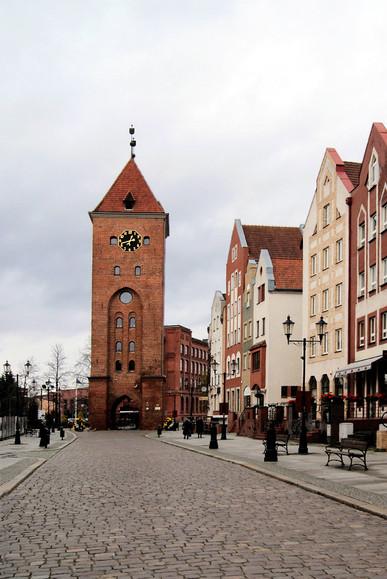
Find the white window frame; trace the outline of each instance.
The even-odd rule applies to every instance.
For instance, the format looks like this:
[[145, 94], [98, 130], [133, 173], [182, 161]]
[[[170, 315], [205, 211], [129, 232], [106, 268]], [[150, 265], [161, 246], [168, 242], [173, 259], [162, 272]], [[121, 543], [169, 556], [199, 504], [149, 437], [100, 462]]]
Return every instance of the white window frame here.
[[381, 317], [382, 327], [382, 339], [386, 339], [387, 337], [387, 312], [383, 312]]
[[325, 270], [329, 268], [329, 246], [323, 249], [323, 270]]
[[362, 272], [360, 272], [358, 276], [358, 295], [359, 297], [363, 297], [365, 294], [365, 276], [364, 271]]
[[364, 345], [364, 320], [358, 322], [358, 347], [363, 347]]
[[342, 330], [340, 327], [338, 330], [337, 328], [335, 332], [336, 342], [336, 350], [337, 352], [342, 351]]
[[363, 222], [359, 224], [358, 229], [358, 247], [363, 247], [365, 244], [365, 222]]
[[371, 188], [377, 184], [378, 176], [378, 159], [375, 153], [374, 153], [371, 158], [370, 164], [369, 179], [369, 188]]
[[323, 226], [324, 228], [328, 226], [330, 222], [330, 206], [328, 202], [323, 208]]
[[314, 336], [310, 338], [311, 347], [310, 350], [310, 357], [313, 358], [316, 356], [316, 341]]
[[329, 350], [329, 339], [328, 332], [327, 332], [323, 334], [322, 347], [322, 351], [323, 355], [324, 355], [328, 354]]
[[316, 295], [312, 295], [311, 297], [310, 308], [310, 315], [312, 316], [316, 315], [316, 304], [317, 302]]
[[377, 317], [373, 316], [369, 318], [369, 343], [370, 343], [374, 344], [376, 341], [376, 318]]
[[315, 254], [311, 256], [311, 276], [312, 276], [316, 275], [317, 271], [317, 255]]
[[343, 284], [342, 282], [336, 285], [336, 307], [342, 306], [343, 290]]
[[369, 277], [370, 291], [372, 291], [376, 290], [376, 280], [377, 274], [376, 269], [376, 265], [372, 265], [369, 269]]
[[386, 230], [387, 228], [387, 204], [386, 204], [382, 206], [382, 222], [381, 227], [382, 225], [382, 231]]
[[387, 283], [387, 258], [384, 258], [382, 262], [382, 274], [383, 284]]
[[336, 243], [336, 262], [339, 263], [343, 260], [343, 239], [339, 239]]
[[374, 239], [376, 237], [377, 231], [377, 215], [375, 211], [370, 217], [370, 224], [369, 222], [370, 232], [369, 230], [370, 239]]
[[328, 311], [329, 309], [329, 288], [324, 290], [323, 291], [323, 311]]

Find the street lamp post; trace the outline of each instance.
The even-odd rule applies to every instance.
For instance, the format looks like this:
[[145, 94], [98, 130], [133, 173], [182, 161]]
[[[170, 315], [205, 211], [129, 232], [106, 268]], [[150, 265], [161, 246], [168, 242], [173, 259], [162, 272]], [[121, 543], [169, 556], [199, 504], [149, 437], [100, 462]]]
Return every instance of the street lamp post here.
[[173, 396], [174, 405], [173, 416], [173, 431], [176, 431], [176, 414], [177, 416], [176, 409], [176, 392], [173, 392], [173, 394], [170, 387], [168, 390], [168, 396]]
[[[303, 361], [302, 394], [302, 419], [298, 453], [301, 454], [308, 454], [306, 420], [306, 400], [305, 385], [306, 363], [306, 345], [316, 343], [315, 339], [308, 340], [304, 338], [300, 340], [290, 339], [295, 325], [288, 314], [287, 318], [283, 324], [284, 331], [288, 344], [291, 343], [302, 345], [303, 351], [301, 358]], [[321, 315], [319, 322], [316, 323], [318, 337], [321, 345], [327, 324]]]
[[[42, 385], [42, 389], [47, 390], [47, 413], [49, 418], [50, 418], [49, 409], [49, 395], [50, 389], [52, 386], [50, 380], [51, 379], [48, 379], [45, 384]], [[54, 426], [53, 424], [53, 428], [52, 432], [55, 432]], [[49, 426], [49, 423], [46, 425]]]
[[[232, 360], [231, 364], [232, 366], [232, 370], [231, 374], [226, 375], [226, 372], [223, 373], [223, 400], [222, 409], [223, 417], [222, 421], [221, 440], [226, 440], [227, 438], [226, 434], [227, 430], [225, 421], [226, 405], [226, 377], [234, 377], [236, 370], [236, 366], [237, 364], [235, 360]], [[213, 360], [212, 365], [215, 377], [216, 377], [218, 361], [217, 363], [216, 360]]]
[[[16, 380], [16, 425], [15, 440], [15, 444], [17, 445], [21, 444], [20, 431], [20, 422], [19, 391], [19, 376], [17, 373]], [[28, 360], [25, 365], [25, 372], [24, 389], [26, 385], [26, 380], [30, 372], [32, 366]], [[11, 372], [11, 366], [7, 361], [3, 366], [5, 375], [12, 373]]]

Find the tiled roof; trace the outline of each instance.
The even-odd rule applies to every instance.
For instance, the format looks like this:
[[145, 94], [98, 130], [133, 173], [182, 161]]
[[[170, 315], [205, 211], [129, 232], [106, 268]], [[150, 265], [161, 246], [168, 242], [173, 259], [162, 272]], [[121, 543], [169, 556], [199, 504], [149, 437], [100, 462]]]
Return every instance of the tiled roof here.
[[302, 236], [301, 231], [299, 227], [258, 226], [257, 226], [258, 225], [242, 225], [249, 251], [249, 259], [258, 259], [262, 249], [266, 249], [270, 252], [271, 259], [275, 258], [302, 259], [302, 248], [301, 250]]
[[134, 200], [133, 208], [130, 212], [137, 213], [165, 213], [161, 204], [157, 201], [133, 159], [131, 158], [118, 177], [97, 207], [95, 208], [94, 212], [129, 212], [124, 206], [124, 201], [130, 192]]
[[362, 164], [361, 163], [353, 162], [344, 162], [344, 165], [345, 171], [347, 175], [354, 187], [356, 187], [359, 183], [360, 172]]
[[302, 278], [303, 264], [302, 259], [294, 259], [272, 258], [274, 278], [276, 289], [299, 290], [301, 291], [303, 282]]

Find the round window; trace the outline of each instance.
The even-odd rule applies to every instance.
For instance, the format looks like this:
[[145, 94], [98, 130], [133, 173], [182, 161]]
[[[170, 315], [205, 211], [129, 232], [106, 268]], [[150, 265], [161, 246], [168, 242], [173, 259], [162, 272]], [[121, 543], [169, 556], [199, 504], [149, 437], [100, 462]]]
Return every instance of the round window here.
[[132, 294], [128, 291], [123, 291], [120, 295], [120, 300], [122, 303], [127, 304], [131, 302], [132, 300]]

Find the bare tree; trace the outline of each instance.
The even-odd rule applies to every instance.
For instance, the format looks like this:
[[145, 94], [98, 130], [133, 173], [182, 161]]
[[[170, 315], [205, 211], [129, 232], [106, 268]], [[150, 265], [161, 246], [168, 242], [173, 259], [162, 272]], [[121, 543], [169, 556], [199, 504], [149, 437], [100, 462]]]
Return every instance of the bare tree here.
[[89, 336], [85, 344], [79, 353], [79, 356], [74, 368], [75, 378], [79, 380], [82, 384], [87, 384], [88, 377], [90, 376], [91, 362], [91, 337]]
[[63, 346], [64, 345], [56, 343], [51, 348], [51, 356], [48, 362], [47, 362], [49, 378], [55, 386], [55, 407], [56, 427], [60, 428], [59, 403], [59, 389], [62, 381], [69, 373], [66, 364], [66, 357]]

